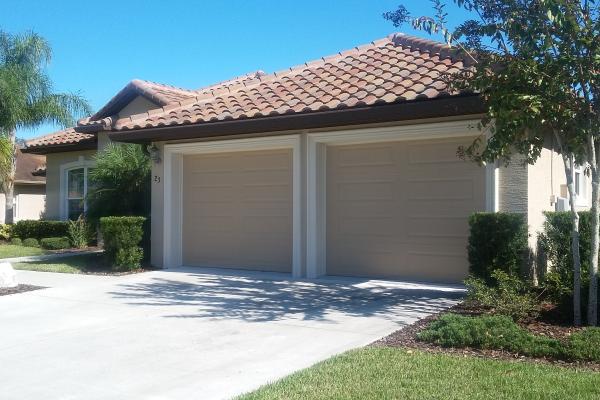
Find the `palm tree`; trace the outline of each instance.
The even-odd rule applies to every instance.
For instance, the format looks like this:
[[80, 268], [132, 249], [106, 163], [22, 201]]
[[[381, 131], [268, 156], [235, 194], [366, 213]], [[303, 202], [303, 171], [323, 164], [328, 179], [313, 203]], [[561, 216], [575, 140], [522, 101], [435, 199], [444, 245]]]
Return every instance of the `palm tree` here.
[[5, 223], [13, 223], [13, 203], [16, 160], [16, 131], [20, 128], [32, 128], [48, 122], [64, 127], [72, 126], [77, 117], [90, 114], [90, 106], [79, 94], [63, 93], [54, 93], [52, 83], [45, 69], [51, 59], [52, 52], [49, 43], [37, 34], [30, 32], [20, 35], [13, 35], [0, 31], [0, 186], [6, 197]]

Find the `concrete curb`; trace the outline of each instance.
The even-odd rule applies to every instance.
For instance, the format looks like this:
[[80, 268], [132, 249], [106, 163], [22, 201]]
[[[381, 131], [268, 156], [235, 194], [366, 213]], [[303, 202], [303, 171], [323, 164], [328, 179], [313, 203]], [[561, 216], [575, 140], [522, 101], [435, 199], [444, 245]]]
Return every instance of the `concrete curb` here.
[[103, 252], [105, 250], [92, 250], [88, 251], [73, 252], [54, 254], [50, 254], [35, 256], [29, 256], [8, 258], [0, 259], [0, 262], [8, 262], [12, 263], [19, 262], [31, 262], [51, 260], [83, 255], [98, 254]]

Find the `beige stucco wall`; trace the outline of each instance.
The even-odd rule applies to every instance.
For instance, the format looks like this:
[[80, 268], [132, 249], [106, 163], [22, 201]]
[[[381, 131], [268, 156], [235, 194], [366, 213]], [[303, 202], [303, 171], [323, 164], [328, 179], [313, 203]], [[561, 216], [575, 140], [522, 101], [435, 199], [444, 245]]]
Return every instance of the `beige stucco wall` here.
[[17, 184], [15, 188], [16, 207], [15, 210], [15, 220], [37, 220], [45, 216], [45, 185], [23, 185]]
[[[551, 201], [552, 196], [561, 196], [561, 186], [566, 185], [566, 177], [562, 157], [555, 149], [553, 138], [549, 136], [539, 158], [535, 164], [528, 166], [527, 174], [528, 178], [527, 189], [529, 194], [528, 199], [528, 220], [530, 236], [530, 245], [534, 250], [535, 248], [538, 235], [543, 229], [544, 218], [543, 211], [555, 211], [555, 205]], [[583, 190], [583, 196], [577, 203], [577, 209], [584, 210], [591, 208], [591, 181], [589, 177], [585, 177], [585, 184]]]
[[72, 162], [78, 161], [80, 157], [86, 160], [92, 160], [96, 152], [93, 150], [89, 150], [85, 151], [60, 153], [51, 153], [46, 156], [47, 171], [46, 186], [46, 219], [60, 219], [60, 169], [61, 165]]
[[135, 98], [118, 113], [118, 117], [122, 118], [141, 113], [145, 112], [151, 109], [158, 108], [159, 106], [143, 97], [139, 96]]
[[[163, 237], [164, 197], [164, 166], [163, 162], [157, 163], [152, 162], [152, 170], [151, 185], [152, 185], [151, 196], [151, 265], [158, 267], [162, 267], [163, 263]], [[161, 155], [164, 154], [164, 143], [155, 143], [159, 149]]]
[[[39, 220], [45, 216], [45, 185], [34, 184], [34, 185], [16, 183], [14, 190], [14, 197], [15, 201], [14, 216], [14, 221], [25, 220]], [[4, 223], [5, 219], [5, 194], [0, 192], [0, 223]]]

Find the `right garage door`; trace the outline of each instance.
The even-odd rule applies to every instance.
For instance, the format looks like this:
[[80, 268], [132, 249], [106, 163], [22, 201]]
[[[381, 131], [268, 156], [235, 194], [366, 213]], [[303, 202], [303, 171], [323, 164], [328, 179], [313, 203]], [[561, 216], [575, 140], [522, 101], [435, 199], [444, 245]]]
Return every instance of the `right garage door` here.
[[458, 139], [411, 141], [327, 147], [327, 274], [340, 275], [450, 282], [459, 282], [467, 276], [468, 268], [466, 248], [468, 235], [468, 217], [472, 212], [485, 210], [485, 169], [473, 163], [457, 159], [457, 146], [470, 143], [471, 138]]

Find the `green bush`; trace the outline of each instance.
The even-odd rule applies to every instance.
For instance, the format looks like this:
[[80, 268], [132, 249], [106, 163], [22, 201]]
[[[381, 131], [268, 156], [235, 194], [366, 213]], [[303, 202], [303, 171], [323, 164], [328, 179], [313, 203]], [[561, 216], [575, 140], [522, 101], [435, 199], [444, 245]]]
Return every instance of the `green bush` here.
[[22, 220], [13, 225], [12, 232], [13, 235], [21, 238], [34, 238], [39, 240], [46, 237], [60, 237], [68, 235], [68, 221], [48, 221], [26, 220]]
[[440, 345], [444, 347], [469, 347], [483, 349], [491, 349], [504, 350], [529, 356], [540, 357], [565, 358], [565, 350], [560, 341], [542, 336], [535, 336], [517, 325], [511, 318], [504, 316], [489, 316], [471, 317], [454, 314], [445, 314], [417, 335], [419, 340]]
[[12, 225], [8, 224], [0, 224], [0, 239], [3, 240], [7, 241], [11, 238], [12, 230]]
[[22, 245], [22, 241], [21, 239], [17, 237], [13, 237], [12, 239], [11, 237], [10, 243], [13, 245], [21, 246]]
[[576, 360], [596, 361], [600, 361], [600, 328], [596, 327], [590, 327], [575, 333], [570, 336], [566, 343], [567, 353], [571, 359]]
[[57, 250], [66, 249], [71, 247], [71, 243], [68, 237], [50, 237], [48, 238], [42, 238], [40, 241], [40, 246], [45, 249], [50, 250]]
[[[557, 304], [565, 311], [572, 313], [573, 273], [571, 243], [571, 232], [572, 222], [570, 212], [545, 212], [544, 232], [539, 235], [539, 247], [546, 256], [551, 270], [543, 275], [540, 282], [546, 296], [552, 301]], [[579, 225], [582, 293], [582, 315], [586, 315], [589, 283], [589, 269], [591, 249], [591, 216], [588, 211], [578, 213], [580, 218]]]
[[528, 238], [527, 223], [523, 215], [507, 213], [475, 213], [470, 216], [469, 220], [470, 232], [468, 244], [468, 254], [471, 275], [483, 279], [489, 284], [493, 282], [491, 273], [495, 270], [502, 270], [511, 275], [519, 275], [523, 268], [528, 248]]
[[26, 247], [40, 247], [39, 241], [35, 238], [27, 238], [22, 241], [22, 245]]
[[143, 224], [146, 219], [143, 217], [131, 217], [104, 217], [100, 218], [100, 227], [104, 242], [104, 249], [113, 266], [118, 269], [126, 269], [130, 270], [139, 268], [143, 255], [143, 251], [140, 245], [143, 235]]
[[509, 317], [516, 321], [522, 320], [528, 318], [534, 318], [538, 316], [540, 311], [540, 305], [538, 300], [531, 290], [531, 285], [517, 277], [508, 274], [500, 270], [492, 271], [493, 284], [489, 285], [482, 279], [478, 278], [469, 278], [465, 282], [468, 292], [466, 300], [491, 309], [495, 313]]
[[86, 248], [90, 240], [90, 232], [91, 230], [85, 219], [80, 216], [77, 220], [72, 221], [68, 221], [68, 236], [70, 241], [74, 247], [79, 248]]

